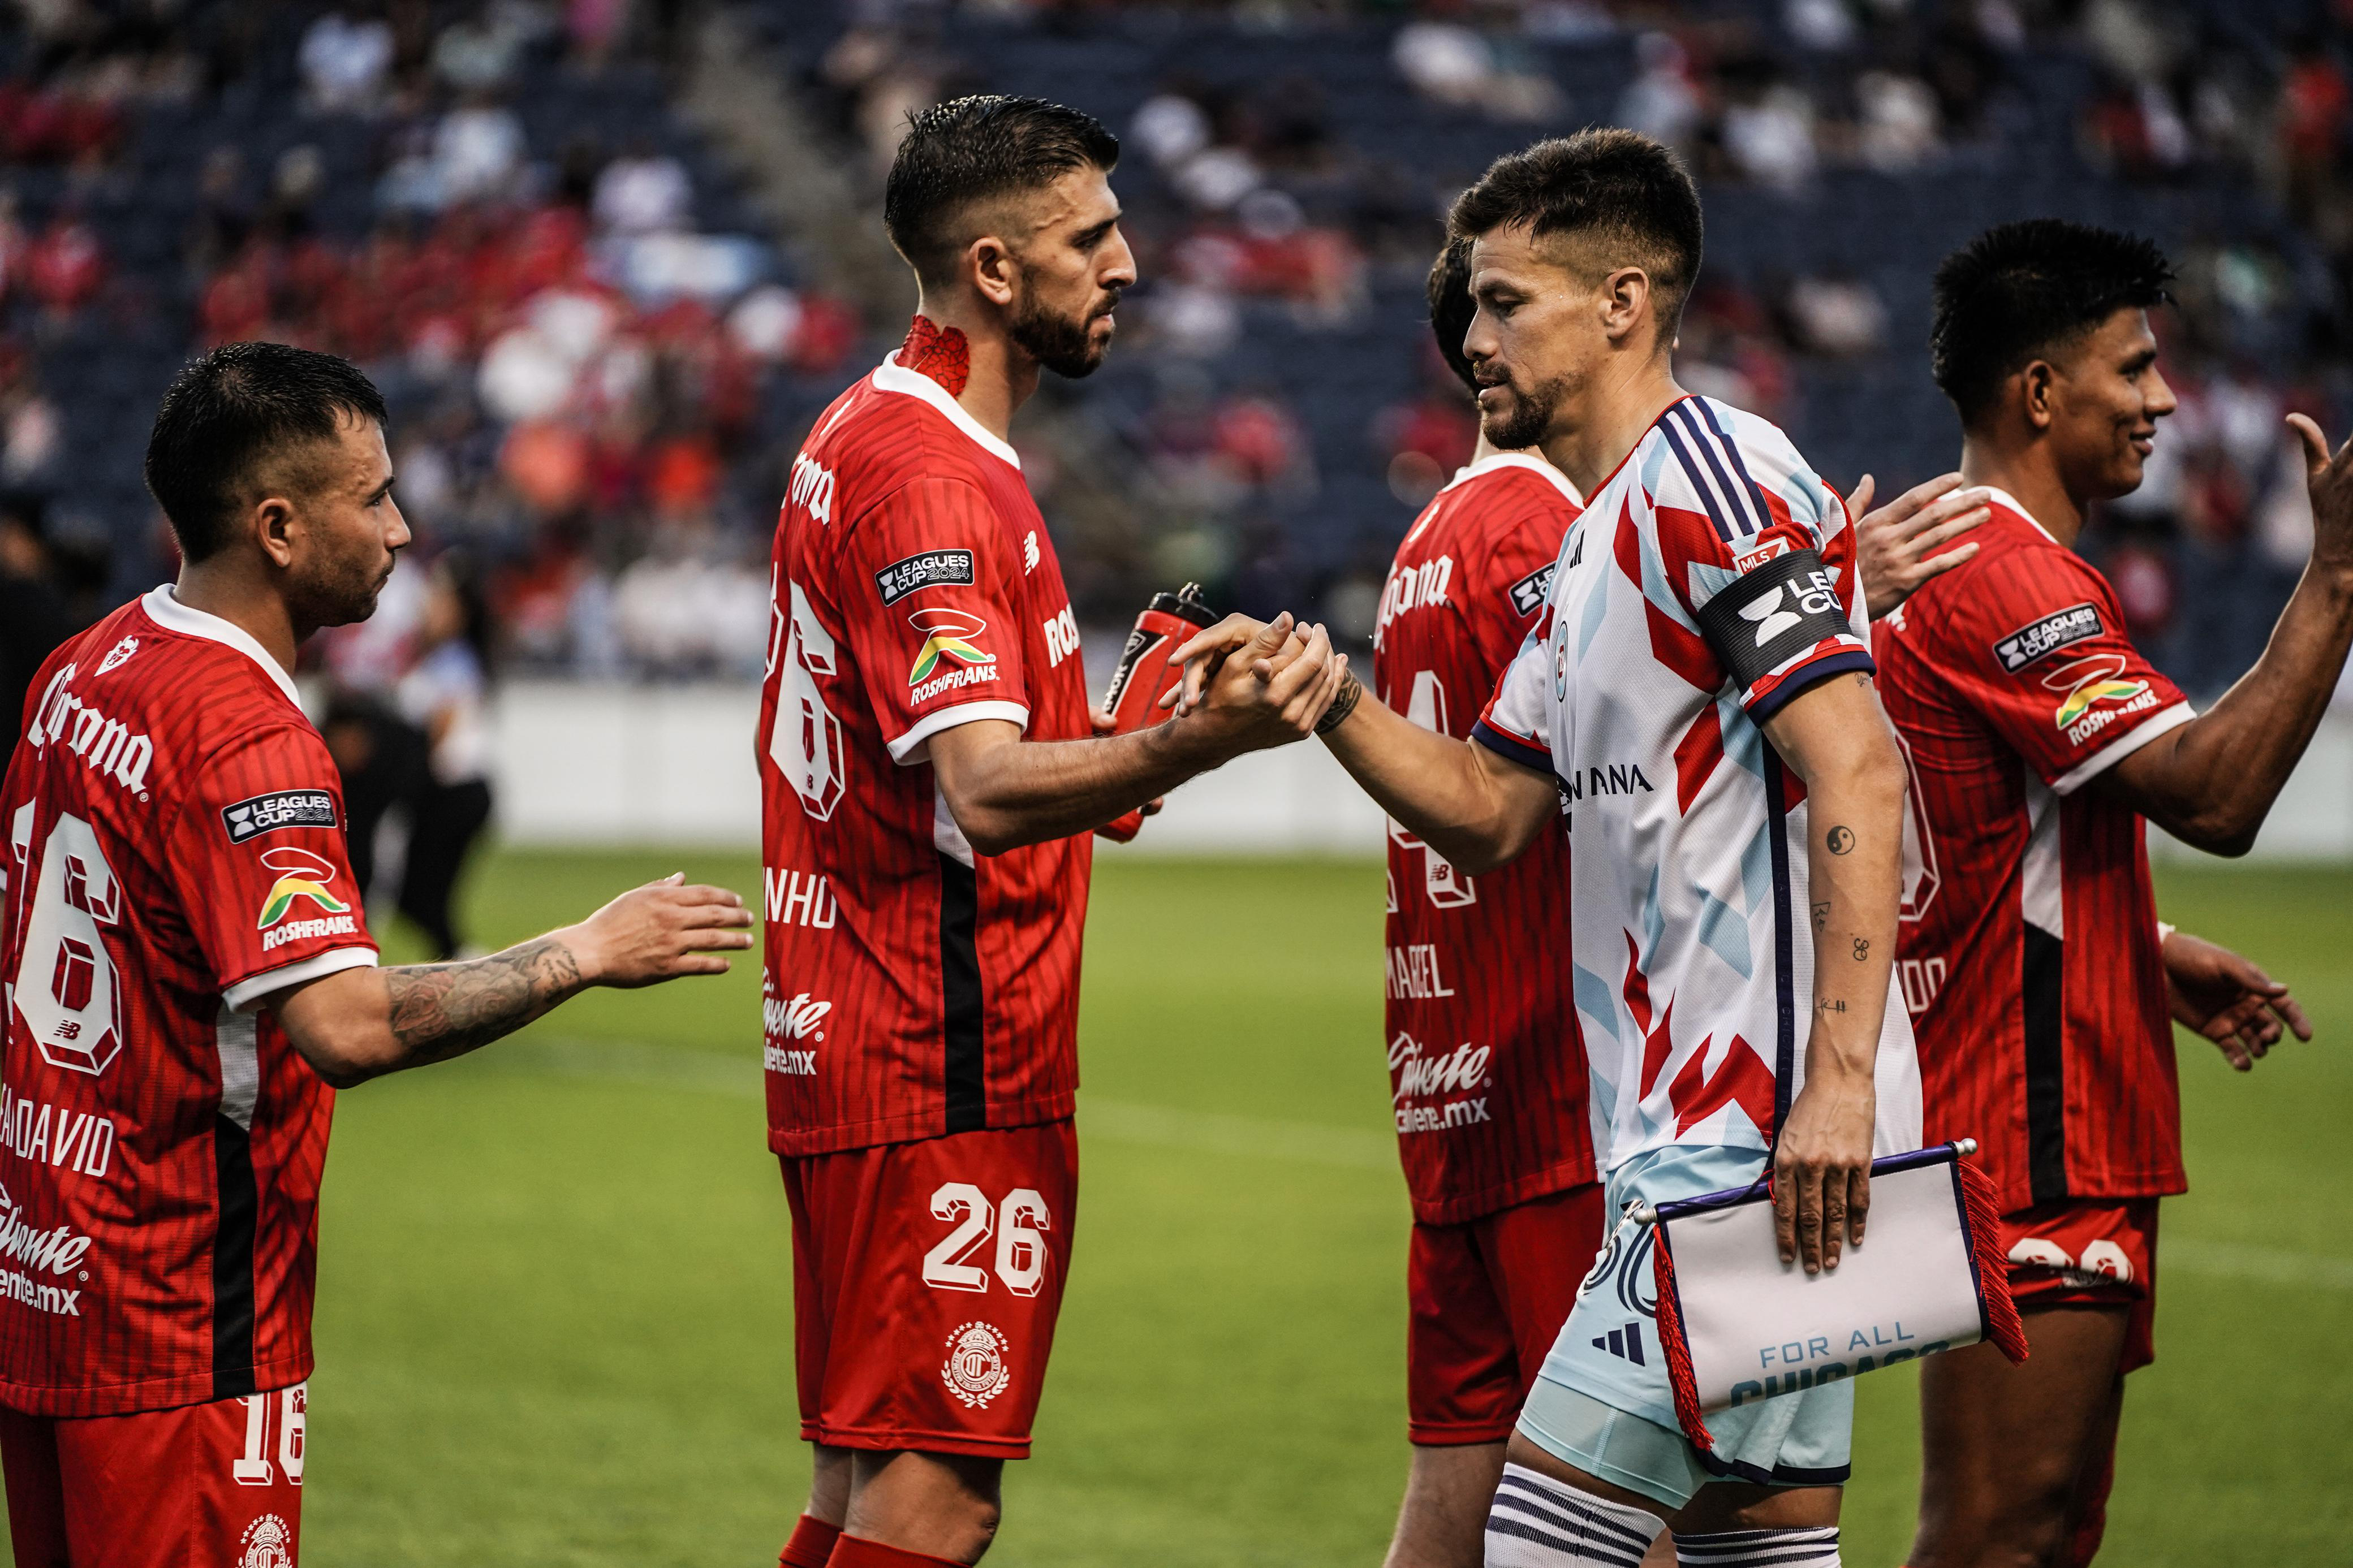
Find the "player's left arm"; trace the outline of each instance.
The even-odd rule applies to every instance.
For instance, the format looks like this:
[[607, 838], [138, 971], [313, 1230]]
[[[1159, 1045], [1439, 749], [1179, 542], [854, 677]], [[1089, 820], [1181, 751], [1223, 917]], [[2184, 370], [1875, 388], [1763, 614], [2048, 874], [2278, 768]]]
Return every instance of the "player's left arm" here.
[[2235, 1070], [2246, 1071], [2289, 1031], [2306, 1042], [2313, 1038], [2313, 1026], [2285, 984], [2273, 980], [2257, 963], [2219, 944], [2169, 927], [2163, 927], [2161, 946], [2169, 1009], [2175, 1021], [2216, 1043]]
[[1773, 1194], [1782, 1259], [1801, 1260], [1809, 1273], [1836, 1267], [1846, 1238], [1861, 1243], [1867, 1217], [1875, 1112], [1875, 1069], [1894, 955], [1901, 888], [1902, 835], [1906, 774], [1898, 745], [1866, 674], [1842, 672], [1820, 681], [1790, 699], [1763, 723], [1764, 733], [1789, 768], [1805, 782], [1809, 825], [1808, 850], [1815, 963], [1804, 1087], [1792, 1104], [1776, 1142]]
[[2316, 731], [2353, 645], [2353, 440], [2331, 456], [2317, 427], [2301, 415], [2290, 416], [2305, 448], [2315, 531], [2311, 557], [2257, 664], [2205, 713], [2158, 738], [2101, 773], [2092, 784], [2185, 841], [2213, 855], [2244, 855]]
[[736, 894], [673, 877], [623, 893], [581, 922], [477, 960], [412, 966], [348, 968], [264, 996], [259, 1005], [273, 1010], [295, 1047], [320, 1076], [336, 1088], [465, 1054], [516, 1031], [589, 986], [635, 988], [685, 975], [723, 973], [730, 967], [726, 953], [751, 946], [751, 915]]

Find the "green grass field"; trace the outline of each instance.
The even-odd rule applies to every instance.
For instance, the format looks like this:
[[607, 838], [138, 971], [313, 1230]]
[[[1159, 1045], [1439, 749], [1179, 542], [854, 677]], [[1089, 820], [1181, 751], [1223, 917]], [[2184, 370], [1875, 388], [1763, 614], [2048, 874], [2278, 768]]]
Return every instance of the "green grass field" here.
[[[723, 980], [585, 998], [512, 1043], [344, 1096], [329, 1169], [306, 1489], [307, 1555], [326, 1564], [770, 1564], [807, 1482], [794, 1422], [786, 1210], [761, 1128], [755, 963]], [[1225, 1568], [1377, 1564], [1402, 1479], [1403, 1202], [1380, 1069], [1380, 871], [1368, 864], [1121, 862], [1098, 873], [1083, 1001], [1084, 1213], [1034, 1461], [1011, 1468], [998, 1564]], [[2167, 1205], [2158, 1363], [2132, 1380], [2106, 1562], [2121, 1564], [2342, 1564], [2353, 1552], [2341, 1412], [2353, 1405], [2353, 1174], [2338, 1151], [2353, 1095], [2353, 922], [2344, 872], [2172, 871], [2161, 894], [2169, 919], [2254, 953], [2300, 990], [2323, 1034], [2238, 1079], [2201, 1041], [2183, 1045], [2194, 1193]], [[754, 891], [749, 858], [503, 853], [471, 883], [480, 936], [503, 942], [573, 917], [629, 882], [676, 868]], [[1915, 1380], [1896, 1372], [1864, 1381], [1845, 1560], [1892, 1568], [1907, 1544], [1915, 1465]]]

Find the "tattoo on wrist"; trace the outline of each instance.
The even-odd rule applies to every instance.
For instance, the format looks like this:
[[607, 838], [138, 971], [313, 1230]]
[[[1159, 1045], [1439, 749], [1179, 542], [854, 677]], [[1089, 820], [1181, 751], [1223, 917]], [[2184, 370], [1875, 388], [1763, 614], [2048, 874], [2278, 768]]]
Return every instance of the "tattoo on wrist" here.
[[1869, 939], [1853, 938], [1853, 957], [1856, 962], [1867, 962], [1871, 945]]
[[1856, 835], [1849, 828], [1843, 826], [1832, 826], [1826, 834], [1825, 846], [1832, 855], [1841, 856], [1849, 854], [1855, 846]]
[[1345, 677], [1339, 689], [1324, 716], [1315, 724], [1314, 732], [1319, 735], [1329, 734], [1349, 717], [1363, 696], [1362, 683], [1352, 674]]
[[1816, 1012], [1825, 1014], [1844, 1014], [1847, 1010], [1845, 1003], [1840, 999], [1826, 999], [1816, 1002]]
[[1826, 928], [1828, 915], [1831, 906], [1830, 902], [1826, 900], [1811, 904], [1813, 929], [1818, 935], [1823, 933]]
[[566, 943], [551, 935], [479, 960], [385, 969], [385, 975], [390, 996], [390, 1028], [411, 1066], [445, 1059], [473, 1050], [527, 1024], [581, 987], [577, 960]]

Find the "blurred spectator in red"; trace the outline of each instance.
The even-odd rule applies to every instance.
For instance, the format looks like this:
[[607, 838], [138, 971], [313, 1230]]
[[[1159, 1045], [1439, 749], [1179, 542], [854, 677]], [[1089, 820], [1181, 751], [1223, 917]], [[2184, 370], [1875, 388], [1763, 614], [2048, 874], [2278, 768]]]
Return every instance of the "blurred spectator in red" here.
[[106, 277], [106, 259], [97, 234], [70, 206], [59, 212], [31, 247], [26, 258], [26, 281], [28, 292], [56, 316], [69, 316], [94, 299]]

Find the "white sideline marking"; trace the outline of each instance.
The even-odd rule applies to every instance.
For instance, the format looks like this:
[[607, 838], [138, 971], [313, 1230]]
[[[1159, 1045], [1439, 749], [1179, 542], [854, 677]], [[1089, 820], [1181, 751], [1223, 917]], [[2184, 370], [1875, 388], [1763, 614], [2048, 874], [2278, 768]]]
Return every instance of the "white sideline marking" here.
[[[1090, 1137], [1229, 1155], [1280, 1159], [1351, 1169], [1395, 1171], [1398, 1163], [1394, 1140], [1383, 1133], [1298, 1121], [1176, 1109], [1082, 1094], [1080, 1127]], [[764, 1095], [759, 1068], [751, 1058], [723, 1058], [691, 1047], [667, 1048], [644, 1043], [538, 1036], [488, 1048], [483, 1058], [486, 1067], [553, 1076], [663, 1086], [759, 1100]]]
[[[1086, 1135], [1124, 1142], [1236, 1156], [1279, 1159], [1340, 1168], [1394, 1172], [1398, 1163], [1394, 1142], [1388, 1134], [1291, 1121], [1194, 1110], [1087, 1096], [1082, 1097], [1081, 1126]], [[750, 1057], [723, 1058], [699, 1049], [565, 1037], [535, 1036], [488, 1049], [483, 1065], [503, 1070], [711, 1092], [747, 1100], [759, 1100], [764, 1095], [759, 1070]], [[2353, 1294], [2353, 1259], [2295, 1250], [2162, 1235], [2158, 1252], [2160, 1274], [2170, 1271]]]

